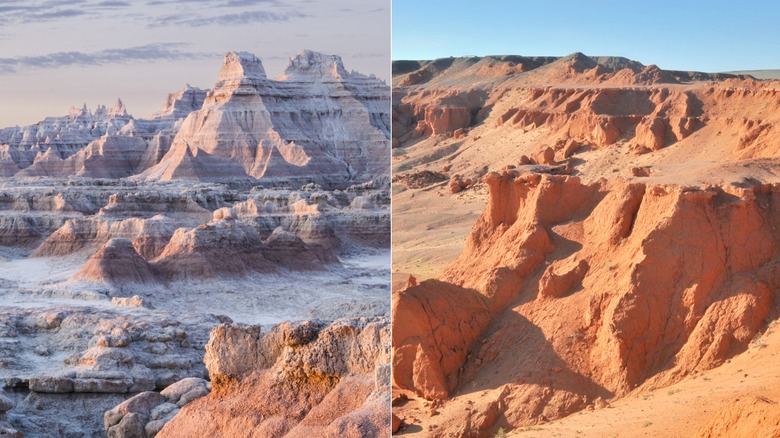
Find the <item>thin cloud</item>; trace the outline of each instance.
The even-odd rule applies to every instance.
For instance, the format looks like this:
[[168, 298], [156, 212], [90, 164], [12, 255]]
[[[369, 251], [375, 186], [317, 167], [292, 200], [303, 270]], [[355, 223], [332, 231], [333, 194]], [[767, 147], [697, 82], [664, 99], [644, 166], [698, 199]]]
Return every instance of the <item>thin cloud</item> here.
[[[274, 22], [284, 22], [294, 18], [304, 17], [304, 14], [293, 9], [291, 3], [278, 0], [149, 0], [145, 3], [148, 7], [136, 9], [149, 27], [175, 26], [200, 27], [213, 24], [226, 26]], [[63, 20], [79, 17], [98, 19], [102, 18], [116, 9], [129, 8], [133, 6], [132, 2], [124, 0], [71, 0], [67, 2], [44, 0], [32, 0], [25, 2], [9, 2], [0, 0], [0, 20], [9, 23], [24, 23]], [[170, 14], [170, 8], [155, 8], [151, 6], [174, 6], [190, 5], [198, 7], [189, 9], [189, 14]], [[241, 12], [225, 14], [226, 10], [242, 9], [249, 9]]]
[[40, 9], [36, 7], [17, 5], [0, 5], [0, 14], [4, 14], [10, 12], [28, 11], [33, 10], [38, 10]]
[[87, 14], [87, 12], [82, 10], [69, 9], [60, 10], [35, 14], [31, 14], [26, 17], [26, 21], [51, 20], [51, 19], [68, 18]]
[[248, 7], [260, 5], [270, 5], [279, 6], [280, 4], [278, 0], [230, 0], [225, 3], [221, 6], [228, 7]]
[[284, 22], [288, 21], [292, 18], [301, 18], [306, 16], [296, 11], [282, 13], [262, 11], [253, 11], [240, 13], [222, 15], [211, 17], [186, 18], [179, 15], [171, 15], [161, 18], [155, 22], [150, 24], [149, 27], [157, 27], [173, 25], [195, 27], [200, 27], [210, 25], [242, 25], [255, 23]]
[[117, 8], [128, 7], [132, 5], [128, 2], [120, 1], [105, 1], [95, 4], [95, 7], [102, 8]]
[[125, 48], [108, 49], [90, 53], [74, 51], [66, 52], [60, 52], [36, 56], [25, 56], [10, 58], [0, 58], [0, 74], [14, 74], [30, 69], [53, 69], [71, 66], [88, 66], [125, 63], [137, 61], [172, 60], [214, 57], [216, 54], [186, 51], [181, 49], [187, 44], [177, 43], [166, 43], [164, 44], [154, 44]]

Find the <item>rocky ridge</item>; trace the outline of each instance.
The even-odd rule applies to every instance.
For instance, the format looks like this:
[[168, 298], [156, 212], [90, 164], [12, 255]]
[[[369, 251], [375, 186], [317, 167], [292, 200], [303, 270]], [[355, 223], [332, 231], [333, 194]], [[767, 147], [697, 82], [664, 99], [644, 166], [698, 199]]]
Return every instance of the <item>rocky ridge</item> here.
[[[187, 405], [163, 427], [157, 437], [182, 437], [206, 433], [249, 436], [317, 436], [337, 437], [390, 436], [390, 372], [389, 357], [390, 335], [388, 319], [365, 319], [338, 320], [328, 324], [317, 321], [281, 324], [264, 333], [259, 327], [224, 324], [212, 330], [205, 360], [212, 386], [210, 394]], [[281, 403], [268, 403], [268, 400], [281, 400]]]
[[[390, 220], [388, 167], [385, 152], [390, 152], [388, 86], [372, 77], [345, 71], [339, 57], [305, 51], [292, 59], [283, 79], [267, 79], [260, 60], [248, 53], [228, 53], [214, 89], [202, 90], [190, 87], [169, 95], [160, 111], [147, 119], [134, 119], [119, 101], [113, 109], [73, 110], [67, 117], [47, 119], [34, 126], [0, 129], [0, 289], [3, 293], [1, 378], [9, 401], [0, 398], [0, 426], [28, 436], [153, 436], [186, 405], [213, 388], [203, 363], [209, 331], [222, 323], [253, 324], [256, 331], [287, 320], [386, 317], [389, 313], [387, 264]], [[384, 391], [342, 423], [376, 428]], [[368, 370], [334, 369], [330, 380], [351, 379], [368, 389]], [[378, 336], [360, 339], [362, 351], [381, 349]], [[255, 351], [236, 350], [234, 359], [250, 363]], [[311, 402], [331, 388], [312, 385]], [[349, 323], [358, 332], [370, 323]]]
[[35, 125], [0, 129], [0, 168], [4, 177], [69, 177], [115, 178], [130, 177], [150, 181], [183, 179], [205, 181], [229, 181], [239, 178], [260, 178], [282, 180], [291, 178], [314, 179], [320, 184], [344, 188], [356, 182], [364, 182], [387, 171], [386, 157], [390, 130], [388, 87], [376, 78], [345, 70], [340, 57], [304, 51], [292, 58], [280, 80], [267, 79], [260, 59], [246, 52], [228, 52], [213, 90], [202, 90], [188, 86], [168, 96], [160, 111], [148, 119], [134, 119], [119, 100], [110, 111], [101, 105], [93, 113], [86, 107], [71, 110], [66, 117], [50, 117]]
[[[426, 171], [440, 172], [442, 181], [478, 181], [452, 191], [452, 183], [394, 186], [394, 208], [414, 213], [412, 204], [447, 205], [445, 216], [429, 227], [431, 237], [397, 235], [400, 242], [438, 243], [435, 236], [449, 236], [468, 215], [453, 216], [460, 209], [482, 206], [470, 200], [484, 192], [489, 200], [452, 258], [435, 278], [400, 283], [393, 295], [393, 319], [414, 322], [393, 328], [393, 380], [398, 406], [394, 409], [404, 423], [422, 427], [424, 436], [484, 436], [552, 421], [692, 379], [737, 357], [777, 318], [777, 234], [773, 210], [777, 199], [777, 143], [770, 134], [776, 125], [776, 82], [759, 82], [747, 77], [666, 71], [620, 58], [593, 58], [578, 54], [563, 58], [490, 57], [399, 63], [394, 73], [394, 155], [396, 173], [408, 173], [399, 182]], [[415, 229], [415, 221], [395, 214], [395, 230]], [[712, 431], [731, 433], [722, 423], [711, 424]], [[762, 419], [774, 415], [762, 406]], [[726, 414], [741, 415], [741, 407]]]

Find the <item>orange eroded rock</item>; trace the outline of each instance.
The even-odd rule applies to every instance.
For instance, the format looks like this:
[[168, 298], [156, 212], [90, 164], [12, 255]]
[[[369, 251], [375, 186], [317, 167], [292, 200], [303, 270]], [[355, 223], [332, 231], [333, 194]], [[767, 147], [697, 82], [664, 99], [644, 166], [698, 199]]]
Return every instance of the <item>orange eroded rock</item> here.
[[444, 399], [458, 386], [458, 374], [472, 345], [491, 321], [486, 299], [475, 291], [433, 280], [427, 280], [417, 285], [393, 294], [392, 311], [396, 323], [392, 327], [393, 351], [393, 383], [399, 388], [412, 390], [429, 399]]
[[275, 436], [302, 437], [361, 437], [366, 436], [389, 437], [391, 424], [388, 413], [390, 406], [388, 355], [385, 347], [389, 341], [389, 323], [386, 319], [370, 320], [364, 319], [336, 321], [327, 326], [317, 321], [281, 324], [262, 334], [258, 326], [222, 325], [213, 330], [205, 358], [212, 384], [212, 393], [184, 406], [178, 414], [163, 427], [157, 437], [228, 436], [262, 437]]
[[429, 399], [441, 399], [456, 392], [466, 398], [475, 390], [510, 385], [499, 417], [513, 427], [568, 415], [598, 399], [625, 395], [637, 387], [653, 388], [673, 383], [692, 372], [712, 368], [747, 348], [749, 342], [766, 322], [780, 286], [780, 234], [780, 185], [682, 187], [668, 184], [645, 184], [619, 179], [584, 184], [576, 177], [532, 174], [519, 175], [514, 169], [487, 174], [485, 181], [490, 190], [490, 203], [471, 231], [463, 254], [439, 276], [442, 281], [427, 281], [394, 297], [393, 318], [405, 322], [394, 327], [394, 384], [400, 388], [411, 389]]

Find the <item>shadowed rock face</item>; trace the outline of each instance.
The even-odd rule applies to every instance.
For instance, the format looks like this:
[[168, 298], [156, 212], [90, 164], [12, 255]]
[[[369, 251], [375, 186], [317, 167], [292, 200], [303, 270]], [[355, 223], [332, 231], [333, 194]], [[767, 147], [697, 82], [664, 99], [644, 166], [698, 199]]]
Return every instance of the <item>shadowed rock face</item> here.
[[[563, 58], [488, 57], [406, 62], [394, 64], [393, 143], [400, 183], [428, 169], [439, 170], [443, 184], [393, 186], [398, 219], [418, 204], [447, 205], [430, 225], [405, 219], [404, 227], [420, 230], [420, 236], [406, 237], [399, 265], [418, 277], [412, 266], [424, 264], [430, 253], [413, 248], [413, 241], [434, 245], [458, 232], [465, 242], [435, 279], [411, 283], [393, 294], [393, 319], [414, 322], [393, 329], [393, 383], [398, 391], [414, 399], [396, 412], [412, 432], [418, 426], [434, 435], [482, 436], [557, 419], [590, 407], [694, 378], [746, 351], [751, 340], [776, 318], [780, 237], [774, 209], [780, 195], [777, 153], [777, 82], [761, 82], [742, 76], [668, 71], [620, 58], [588, 57], [579, 53]], [[701, 430], [704, 436], [746, 433], [772, 421], [772, 408], [751, 402], [760, 412], [745, 429], [730, 429], [720, 420]], [[456, 218], [471, 215], [484, 191], [489, 192], [488, 204], [467, 235], [454, 225]], [[729, 419], [742, 418], [747, 408], [740, 406], [723, 412]], [[440, 414], [425, 416], [428, 408]], [[473, 184], [459, 184], [470, 177]]]
[[151, 283], [155, 279], [150, 266], [135, 250], [132, 241], [122, 238], [115, 238], [110, 240], [92, 256], [79, 272], [73, 275], [72, 280], [114, 283]]
[[[174, 416], [189, 414], [182, 407], [212, 392], [204, 362], [209, 331], [224, 322], [240, 321], [264, 326], [235, 325], [236, 335], [259, 348], [249, 349], [218, 336], [209, 350], [217, 364], [214, 390], [231, 396], [231, 404], [283, 416], [269, 421], [264, 430], [295, 430], [301, 436], [383, 436], [389, 396], [389, 315], [387, 261], [389, 256], [389, 88], [381, 80], [345, 70], [339, 57], [306, 51], [293, 58], [281, 79], [268, 79], [259, 58], [247, 53], [228, 53], [212, 91], [187, 87], [168, 96], [160, 111], [148, 119], [134, 119], [120, 101], [113, 109], [75, 110], [65, 117], [47, 119], [32, 127], [0, 129], [0, 368], [7, 401], [0, 390], [0, 436], [155, 436]], [[214, 431], [215, 436], [241, 435], [257, 417], [248, 410], [238, 423], [222, 424], [227, 432]], [[328, 319], [365, 316], [380, 319], [284, 325], [266, 334], [266, 328], [285, 320]], [[201, 436], [206, 429], [194, 424], [184, 436]], [[219, 371], [235, 363], [229, 378], [221, 378]], [[279, 361], [257, 365], [258, 354]]]
[[[432, 399], [446, 398], [460, 388], [487, 387], [523, 377], [524, 384], [512, 384], [516, 399], [507, 399], [503, 414], [510, 424], [526, 424], [541, 415], [551, 418], [569, 414], [604, 395], [622, 396], [637, 387], [653, 388], [673, 383], [690, 373], [713, 368], [743, 350], [768, 319], [780, 284], [776, 205], [780, 205], [780, 185], [699, 188], [632, 183], [620, 179], [587, 185], [572, 177], [524, 174], [513, 171], [487, 176], [491, 201], [471, 232], [464, 252], [440, 277], [448, 283], [424, 282], [395, 295], [393, 314], [397, 321], [431, 321], [430, 325], [407, 325], [394, 330], [394, 384]], [[553, 397], [530, 411], [523, 405], [544, 393]], [[492, 377], [487, 370], [495, 369], [500, 374]], [[451, 311], [446, 303], [457, 303]]]

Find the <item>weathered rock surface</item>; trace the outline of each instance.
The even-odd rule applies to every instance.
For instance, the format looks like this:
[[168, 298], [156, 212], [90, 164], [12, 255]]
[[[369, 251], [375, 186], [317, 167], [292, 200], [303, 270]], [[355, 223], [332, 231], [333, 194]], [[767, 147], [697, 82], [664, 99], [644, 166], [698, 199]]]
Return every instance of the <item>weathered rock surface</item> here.
[[173, 418], [184, 405], [209, 394], [210, 390], [210, 383], [204, 379], [191, 377], [183, 379], [169, 386], [159, 393], [150, 391], [139, 393], [105, 413], [103, 418], [105, 431], [109, 437], [134, 437], [151, 438], [157, 435], [167, 422]]
[[[281, 324], [263, 334], [258, 326], [221, 325], [212, 332], [205, 359], [213, 387], [211, 393], [185, 405], [159, 432], [158, 437], [181, 437], [205, 434], [219, 436], [390, 436], [389, 323], [386, 319], [374, 320], [337, 320], [329, 325], [315, 321]], [[168, 397], [181, 392], [183, 400], [192, 392], [202, 393], [202, 382], [180, 382], [166, 390]]]
[[[700, 381], [703, 374], [738, 356], [752, 356], [747, 345], [777, 318], [777, 225], [773, 213], [778, 191], [778, 137], [771, 134], [778, 125], [778, 81], [758, 81], [746, 76], [667, 71], [623, 58], [586, 56], [577, 52], [564, 58], [480, 57], [395, 62], [393, 70], [393, 171], [407, 178], [394, 178], [394, 260], [399, 290], [394, 293], [394, 321], [415, 321], [394, 329], [394, 389], [410, 398], [393, 409], [405, 425], [399, 430], [431, 436], [491, 436], [499, 432], [552, 422], [541, 430], [515, 431], [520, 435], [569, 435], [598, 422], [596, 435], [679, 435], [673, 423], [645, 427], [625, 409], [615, 409], [611, 418], [621, 417], [612, 428], [603, 423], [611, 414], [569, 414], [621, 404], [668, 386]], [[728, 434], [727, 423], [752, 424], [732, 433], [749, 435], [772, 422], [773, 407], [751, 402], [758, 414], [749, 420], [742, 414], [752, 408], [736, 407], [702, 430], [711, 435]], [[415, 186], [407, 182], [431, 169], [440, 169], [444, 182]], [[739, 379], [757, 376], [765, 366], [737, 367]], [[720, 411], [722, 401], [710, 403], [702, 389], [702, 410]], [[653, 404], [658, 409], [683, 408], [674, 401]], [[400, 288], [410, 273], [423, 281]], [[468, 178], [477, 183], [464, 192], [461, 182]], [[651, 409], [638, 402], [636, 418]], [[466, 303], [461, 308], [448, 302], [456, 297]], [[474, 306], [476, 295], [485, 306]], [[704, 424], [686, 429], [688, 435]]]
[[[780, 191], [777, 184], [703, 188], [633, 183], [619, 179], [587, 185], [570, 176], [522, 175], [509, 171], [487, 177], [491, 195], [488, 207], [472, 230], [464, 252], [441, 276], [453, 285], [424, 282], [395, 295], [395, 320], [438, 322], [426, 327], [405, 326], [394, 330], [394, 384], [433, 399], [448, 397], [454, 389], [473, 385], [494, 387], [501, 381], [524, 381], [509, 386], [513, 397], [503, 400], [501, 413], [509, 425], [531, 424], [541, 416], [550, 419], [570, 414], [600, 396], [623, 396], [639, 386], [652, 388], [672, 383], [693, 372], [711, 369], [744, 350], [757, 332], [767, 322], [780, 278], [776, 212]], [[457, 285], [465, 296], [479, 292], [484, 299], [475, 301], [487, 322], [474, 322], [481, 313], [444, 294]], [[443, 314], [447, 302], [458, 302], [457, 309], [464, 314]], [[440, 300], [438, 305], [418, 305], [421, 299]], [[484, 370], [497, 369], [498, 376], [492, 377]]]
[[348, 181], [388, 171], [386, 155], [389, 151], [389, 105], [386, 86], [377, 79], [345, 71], [340, 58], [304, 51], [291, 59], [284, 75], [278, 80], [267, 79], [260, 60], [248, 53], [227, 53], [216, 84], [207, 94], [203, 108], [190, 114], [184, 121], [168, 152], [159, 163], [138, 177], [147, 180], [167, 180], [179, 178], [203, 180], [222, 180], [233, 177], [277, 178], [308, 177], [324, 183], [342, 185]]
[[178, 179], [207, 181], [263, 178], [272, 179], [298, 177], [344, 188], [355, 181], [363, 182], [388, 171], [387, 155], [390, 147], [390, 116], [389, 87], [376, 78], [345, 70], [340, 57], [304, 51], [292, 58], [280, 80], [267, 79], [261, 62], [253, 54], [232, 52], [227, 54], [213, 90], [202, 90], [188, 86], [166, 98], [161, 110], [148, 119], [134, 119], [119, 100], [112, 110], [100, 106], [93, 112], [86, 107], [71, 110], [66, 117], [50, 117], [35, 125], [0, 129], [0, 177], [60, 177], [121, 178], [134, 176], [138, 179], [155, 181]]
[[488, 308], [488, 300], [475, 291], [461, 288], [451, 284], [433, 280], [428, 280], [418, 285], [410, 286], [405, 290], [393, 295], [392, 312], [397, 321], [405, 322], [393, 325], [393, 382], [397, 387], [414, 389], [428, 399], [444, 399], [457, 388], [459, 371], [473, 345], [490, 323], [492, 314]]
[[[28, 309], [5, 307], [0, 317], [3, 366], [0, 378], [15, 401], [15, 408], [0, 397], [0, 408], [7, 408], [7, 420], [12, 427], [24, 432], [26, 436], [53, 436], [52, 430], [72, 431], [79, 430], [87, 436], [98, 436], [103, 427], [102, 420], [95, 412], [105, 410], [107, 404], [116, 405], [131, 394], [165, 388], [188, 376], [207, 376], [202, 360], [209, 327], [220, 322], [216, 317], [188, 316], [186, 324], [164, 314], [147, 312], [133, 315], [124, 312], [60, 306], [47, 309]], [[61, 417], [64, 406], [71, 413], [66, 417]]]
[[[168, 96], [160, 111], [145, 120], [132, 117], [120, 101], [112, 108], [72, 110], [67, 117], [49, 118], [34, 126], [0, 129], [0, 378], [8, 398], [0, 397], [0, 434], [46, 437], [79, 436], [156, 436], [181, 408], [210, 393], [203, 358], [210, 328], [234, 320], [267, 326], [288, 319], [387, 316], [389, 227], [389, 87], [374, 77], [346, 71], [339, 57], [304, 51], [293, 58], [281, 79], [267, 79], [260, 60], [248, 53], [229, 53], [213, 90], [186, 88]], [[381, 349], [386, 365], [389, 346], [387, 323], [357, 322], [327, 329], [319, 324], [287, 324], [285, 345], [299, 352], [285, 352], [290, 360], [309, 363], [303, 375], [288, 373], [268, 379], [264, 391], [274, 397], [261, 399], [246, 391], [235, 394], [232, 403], [243, 407], [241, 398], [289, 415], [301, 435], [374, 436], [385, 420], [382, 404], [389, 395], [389, 367], [380, 368], [375, 379], [375, 357]], [[252, 364], [235, 379], [255, 382], [253, 352], [236, 351], [234, 362]], [[343, 354], [350, 362], [345, 365], [331, 359]], [[306, 423], [296, 426], [304, 413], [311, 411]], [[319, 345], [301, 358], [307, 344]], [[279, 369], [297, 369], [295, 365], [279, 363]], [[292, 397], [277, 404], [277, 395]]]
[[131, 240], [122, 238], [113, 238], [97, 251], [78, 272], [71, 277], [72, 280], [116, 284], [138, 283], [142, 284], [154, 282], [154, 275], [148, 262], [137, 253]]

